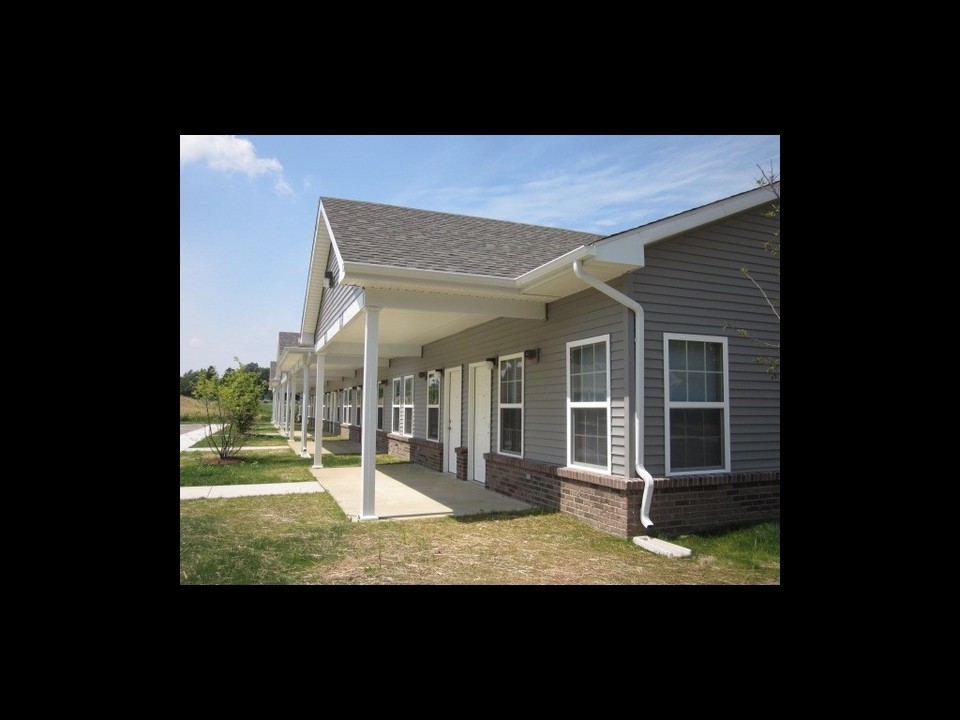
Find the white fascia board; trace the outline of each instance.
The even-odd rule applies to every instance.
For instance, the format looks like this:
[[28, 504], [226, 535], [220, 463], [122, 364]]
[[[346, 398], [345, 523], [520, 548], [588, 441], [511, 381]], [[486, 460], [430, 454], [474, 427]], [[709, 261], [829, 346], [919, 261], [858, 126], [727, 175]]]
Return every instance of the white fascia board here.
[[321, 202], [320, 205], [322, 218], [333, 250], [337, 261], [337, 265], [339, 269], [337, 281], [339, 283], [343, 281], [344, 273], [344, 262], [334, 235], [333, 231]]
[[326, 263], [332, 243], [332, 235], [328, 225], [325, 220], [321, 201], [318, 205], [317, 216], [308, 272], [301, 324], [301, 342], [307, 344], [313, 344], [313, 336], [322, 301], [324, 290], [323, 282]]
[[516, 279], [496, 277], [467, 273], [417, 269], [402, 267], [349, 261], [343, 263], [344, 273], [343, 283], [369, 288], [382, 284], [394, 288], [401, 287], [420, 290], [453, 292], [457, 294], [474, 293], [478, 295], [519, 297]]
[[[599, 254], [606, 246], [626, 245], [640, 241], [644, 246], [686, 232], [739, 213], [774, 202], [775, 198], [769, 188], [761, 187], [678, 215], [602, 239], [593, 244]], [[612, 247], [609, 252], [614, 252]]]
[[591, 250], [586, 246], [581, 246], [518, 277], [516, 282], [521, 291], [530, 288], [548, 281], [559, 275], [570, 271], [573, 261], [591, 256]]
[[282, 368], [286, 371], [294, 371], [298, 368], [302, 368], [304, 361], [304, 355], [306, 355], [306, 362], [309, 363], [310, 359], [311, 348], [285, 347], [281, 351], [278, 361], [278, 369]]

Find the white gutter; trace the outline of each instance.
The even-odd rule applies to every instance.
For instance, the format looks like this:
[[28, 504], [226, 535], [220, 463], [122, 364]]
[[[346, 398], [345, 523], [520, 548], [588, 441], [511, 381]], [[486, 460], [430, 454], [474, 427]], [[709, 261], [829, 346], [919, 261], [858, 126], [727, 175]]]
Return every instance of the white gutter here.
[[631, 298], [585, 272], [582, 265], [582, 260], [578, 259], [571, 264], [574, 274], [584, 282], [633, 311], [635, 319], [635, 388], [634, 421], [635, 437], [634, 441], [636, 473], [644, 480], [644, 489], [641, 503], [640, 520], [644, 527], [649, 528], [654, 524], [649, 515], [654, 489], [654, 479], [643, 465], [644, 451], [643, 444], [644, 434], [643, 430], [644, 376], [644, 311], [640, 304]]

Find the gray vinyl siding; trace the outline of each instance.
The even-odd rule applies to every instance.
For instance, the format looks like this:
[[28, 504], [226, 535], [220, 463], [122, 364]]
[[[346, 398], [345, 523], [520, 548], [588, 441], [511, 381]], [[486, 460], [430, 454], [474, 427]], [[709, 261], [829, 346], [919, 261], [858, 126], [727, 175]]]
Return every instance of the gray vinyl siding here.
[[[364, 292], [360, 287], [336, 284], [333, 288], [325, 290], [321, 301], [321, 307], [315, 332], [315, 337], [319, 338], [322, 333], [326, 332], [347, 307]], [[335, 254], [331, 248], [328, 259], [326, 270], [332, 272], [335, 279], [338, 275], [339, 269]]]
[[[625, 383], [624, 378], [624, 309], [595, 290], [588, 290], [548, 305], [548, 321], [498, 319], [424, 346], [422, 358], [394, 358], [390, 367], [380, 369], [379, 378], [388, 380], [410, 374], [414, 375], [414, 437], [426, 438], [426, 381], [417, 375], [422, 371], [462, 366], [462, 444], [467, 445], [468, 414], [471, 410], [469, 391], [469, 364], [534, 348], [540, 348], [540, 363], [524, 365], [524, 458], [565, 465], [567, 456], [566, 437], [566, 342], [610, 334], [611, 378], [612, 474], [621, 475], [625, 472], [623, 436]], [[491, 374], [491, 450], [497, 452], [499, 438], [497, 404], [499, 386], [496, 368]], [[388, 384], [385, 396], [385, 430], [391, 426], [392, 384]], [[341, 383], [343, 387], [361, 382], [357, 379]]]
[[751, 362], [756, 355], [780, 355], [736, 334], [735, 329], [723, 330], [724, 321], [729, 321], [734, 328], [744, 327], [757, 337], [779, 342], [779, 323], [757, 290], [739, 269], [746, 266], [768, 294], [779, 297], [779, 262], [762, 248], [780, 222], [763, 216], [764, 209], [746, 212], [646, 248], [646, 265], [629, 276], [632, 295], [645, 310], [645, 465], [654, 476], [665, 472], [663, 357], [664, 333], [685, 333], [727, 337], [729, 358], [729, 385], [731, 472], [780, 468], [780, 383], [770, 379], [764, 368]]

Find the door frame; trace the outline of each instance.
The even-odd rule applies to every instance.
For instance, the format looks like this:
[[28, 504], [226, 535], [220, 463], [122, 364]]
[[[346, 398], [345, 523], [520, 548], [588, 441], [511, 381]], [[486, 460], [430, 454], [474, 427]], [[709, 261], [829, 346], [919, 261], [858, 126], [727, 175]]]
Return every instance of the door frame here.
[[[477, 384], [476, 379], [476, 371], [481, 368], [485, 369], [489, 373], [488, 381], [492, 380], [492, 373], [495, 364], [487, 361], [468, 364], [468, 371], [468, 442], [468, 462], [467, 479], [485, 484], [485, 476], [483, 481], [477, 480], [475, 470], [477, 462], [484, 462], [482, 457], [475, 447], [477, 406], [475, 401]], [[492, 428], [492, 411], [488, 407], [488, 425], [487, 429], [488, 437]], [[492, 402], [492, 381], [490, 383], [488, 403]]]
[[[463, 365], [444, 369], [444, 386], [443, 390], [444, 398], [442, 413], [443, 429], [443, 470], [448, 473], [457, 474], [456, 448], [452, 446], [450, 440], [452, 423], [457, 422], [460, 438], [459, 446], [463, 444], [463, 425], [462, 421], [463, 407]], [[449, 380], [450, 374], [456, 371], [460, 374], [460, 381], [456, 389], [460, 397], [460, 414], [455, 418], [451, 413], [451, 394], [454, 390], [453, 385]]]

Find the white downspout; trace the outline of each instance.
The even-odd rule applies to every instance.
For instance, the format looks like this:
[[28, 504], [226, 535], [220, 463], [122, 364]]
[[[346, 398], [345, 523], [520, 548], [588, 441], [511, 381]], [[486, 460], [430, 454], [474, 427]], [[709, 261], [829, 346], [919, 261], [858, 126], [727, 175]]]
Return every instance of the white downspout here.
[[616, 290], [605, 283], [587, 273], [583, 268], [581, 260], [574, 260], [572, 267], [575, 275], [589, 285], [633, 311], [635, 319], [635, 389], [634, 420], [635, 438], [634, 442], [636, 471], [645, 483], [641, 504], [640, 519], [643, 526], [648, 529], [654, 524], [649, 515], [654, 489], [654, 479], [643, 465], [644, 453], [643, 439], [644, 404], [644, 311], [640, 304], [628, 296]]

